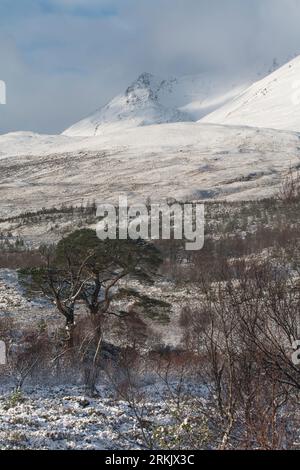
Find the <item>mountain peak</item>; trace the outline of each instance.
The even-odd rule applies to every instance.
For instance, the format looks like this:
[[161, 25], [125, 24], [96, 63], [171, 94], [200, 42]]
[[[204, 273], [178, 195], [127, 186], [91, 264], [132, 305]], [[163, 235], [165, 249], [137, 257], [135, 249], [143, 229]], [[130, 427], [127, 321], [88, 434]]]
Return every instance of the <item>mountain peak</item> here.
[[126, 89], [125, 93], [117, 96], [89, 117], [83, 120], [66, 130], [63, 134], [71, 136], [93, 136], [98, 135], [105, 131], [111, 131], [128, 128], [157, 124], [187, 121], [192, 121], [191, 117], [186, 113], [179, 110], [175, 107], [163, 105], [159, 99], [159, 94], [162, 89], [167, 86], [168, 81], [160, 79], [149, 73], [144, 72]]
[[139, 76], [132, 84], [129, 88], [134, 87], [141, 87], [150, 88], [153, 86], [154, 82], [158, 82], [157, 81], [156, 77], [152, 74], [147, 72], [144, 72], [139, 75]]
[[138, 78], [128, 87], [125, 93], [129, 101], [133, 101], [133, 102], [141, 100], [146, 99], [154, 101], [158, 101], [160, 92], [169, 85], [171, 81], [161, 79], [148, 72], [143, 72], [145, 73], [140, 74]]
[[145, 100], [149, 99], [150, 100], [157, 101], [157, 93], [160, 87], [159, 80], [155, 78], [152, 74], [144, 72], [126, 89], [125, 95], [128, 99], [128, 102], [138, 102], [141, 100]]
[[93, 136], [108, 132], [119, 131], [123, 129], [158, 124], [180, 122], [195, 121], [212, 111], [237, 95], [247, 86], [235, 84], [219, 75], [214, 77], [206, 74], [164, 79], [147, 72], [143, 72], [128, 87], [123, 94], [118, 95], [92, 115], [69, 128], [63, 134], [70, 136]]

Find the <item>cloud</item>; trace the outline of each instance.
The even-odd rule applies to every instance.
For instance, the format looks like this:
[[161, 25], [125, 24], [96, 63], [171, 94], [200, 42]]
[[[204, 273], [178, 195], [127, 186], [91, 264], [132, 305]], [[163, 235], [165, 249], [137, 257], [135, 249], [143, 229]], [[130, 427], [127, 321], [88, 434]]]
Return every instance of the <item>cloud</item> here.
[[84, 17], [85, 16], [89, 17], [102, 16], [112, 16], [116, 14], [115, 6], [117, 6], [118, 2], [113, 0], [86, 0], [88, 1], [80, 0], [39, 0], [40, 7], [43, 11], [48, 13], [55, 12], [80, 16]]
[[53, 5], [59, 8], [63, 7], [72, 8], [81, 7], [83, 6], [92, 8], [100, 6], [101, 7], [107, 7], [113, 4], [117, 5], [118, 3], [117, 1], [111, 0], [43, 0], [48, 3]]
[[300, 37], [300, 5], [298, 0], [225, 0], [122, 0], [8, 0], [2, 0], [0, 4], [0, 80], [6, 80], [8, 105], [0, 107], [0, 132], [15, 130], [31, 130], [51, 133], [58, 132], [102, 105], [115, 94], [121, 91], [141, 72], [148, 71], [164, 76], [199, 73], [213, 70], [230, 72], [233, 76], [262, 68], [271, 63], [275, 56], [282, 62], [299, 51]]

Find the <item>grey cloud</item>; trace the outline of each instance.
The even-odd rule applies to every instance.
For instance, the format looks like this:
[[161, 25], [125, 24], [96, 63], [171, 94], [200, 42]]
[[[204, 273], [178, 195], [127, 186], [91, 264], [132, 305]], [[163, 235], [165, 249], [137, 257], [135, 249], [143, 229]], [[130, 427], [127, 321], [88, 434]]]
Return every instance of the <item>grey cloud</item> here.
[[[61, 1], [49, 0], [53, 5], [58, 4], [67, 6], [65, 13], [53, 11], [46, 14], [36, 9], [26, 16], [10, 17], [1, 23], [0, 44], [0, 79], [7, 81], [8, 105], [0, 107], [0, 133], [15, 130], [29, 130], [51, 133], [58, 132], [97, 108], [118, 92], [123, 90], [140, 72], [149, 71], [163, 76], [189, 74], [212, 70], [231, 72], [233, 76], [260, 68], [272, 62], [274, 56], [281, 62], [300, 52], [300, 5], [298, 0], [115, 0], [109, 2], [105, 0], [65, 0]], [[70, 15], [68, 9], [85, 5], [85, 9], [101, 5], [114, 7], [117, 14], [110, 16], [90, 16]]]

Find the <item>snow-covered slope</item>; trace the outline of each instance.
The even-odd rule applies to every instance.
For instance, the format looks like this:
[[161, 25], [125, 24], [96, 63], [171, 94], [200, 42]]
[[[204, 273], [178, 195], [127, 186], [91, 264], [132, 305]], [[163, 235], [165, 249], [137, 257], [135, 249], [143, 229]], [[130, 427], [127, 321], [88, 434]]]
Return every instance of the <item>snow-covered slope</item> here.
[[201, 122], [233, 125], [252, 126], [285, 130], [300, 131], [300, 56], [294, 59], [263, 79], [255, 83], [224, 106], [203, 118]]
[[148, 73], [144, 73], [128, 87], [124, 94], [120, 94], [93, 114], [65, 130], [63, 134], [69, 136], [95, 136], [110, 132], [121, 131], [127, 128], [166, 123], [195, 121], [228, 101], [248, 86], [232, 84], [232, 80], [217, 76], [213, 77], [205, 74], [165, 80], [157, 78]]
[[73, 148], [77, 149], [77, 143], [76, 138], [72, 141], [69, 137], [61, 135], [44, 135], [31, 132], [11, 132], [11, 133], [0, 135], [0, 159], [11, 155], [13, 156], [22, 154], [43, 155], [66, 150], [65, 148], [73, 144]]
[[188, 114], [193, 121], [197, 121], [202, 117], [221, 106], [243, 91], [252, 81], [248, 78], [237, 77], [235, 81], [230, 77], [225, 74], [219, 74], [201, 73], [203, 74], [185, 76], [178, 78], [172, 78], [163, 82], [164, 86], [160, 87], [158, 94], [158, 99], [163, 105], [175, 107]]
[[219, 199], [243, 200], [269, 196], [274, 193], [290, 166], [298, 168], [300, 160], [300, 139], [297, 133], [255, 128], [193, 123], [174, 123], [128, 129], [119, 134], [90, 137], [42, 136], [23, 135], [21, 143], [19, 134], [13, 142], [13, 135], [0, 136], [0, 152], [6, 145], [6, 154], [0, 160], [0, 180], [1, 194], [0, 217], [44, 207], [59, 206], [62, 202], [77, 205], [94, 199], [100, 202], [109, 200], [117, 202], [120, 195], [128, 195], [130, 201], [145, 201], [148, 196], [157, 201], [165, 201], [169, 196], [180, 200]]

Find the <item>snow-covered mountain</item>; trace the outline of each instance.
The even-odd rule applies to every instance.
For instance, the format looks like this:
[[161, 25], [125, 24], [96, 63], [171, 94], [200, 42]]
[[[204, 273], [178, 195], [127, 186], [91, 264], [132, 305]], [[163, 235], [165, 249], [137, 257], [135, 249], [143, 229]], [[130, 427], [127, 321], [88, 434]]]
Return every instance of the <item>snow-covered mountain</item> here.
[[128, 128], [167, 123], [195, 121], [229, 101], [247, 87], [248, 83], [241, 85], [232, 83], [232, 80], [219, 76], [214, 77], [204, 74], [179, 78], [171, 78], [166, 80], [158, 78], [148, 73], [144, 73], [126, 89], [125, 94], [120, 94], [93, 114], [65, 130], [63, 134], [69, 136], [94, 136], [101, 135], [107, 131], [112, 132]]
[[236, 97], [226, 104], [212, 113], [202, 118], [201, 122], [248, 126], [296, 131], [300, 131], [300, 55], [263, 79], [255, 83]]
[[[0, 171], [1, 199], [0, 216], [59, 204], [68, 201], [76, 204], [82, 201], [95, 198], [100, 201], [117, 198], [121, 194], [127, 194], [131, 200], [143, 200], [150, 196], [161, 201], [170, 196], [181, 200], [214, 199], [249, 199], [269, 196], [275, 192], [290, 166], [296, 170], [299, 166], [300, 152], [300, 134], [292, 130], [300, 131], [300, 58], [298, 57], [245, 90], [239, 79], [234, 86], [222, 76], [213, 78], [204, 75], [165, 80], [158, 79], [149, 74], [143, 74], [128, 89], [95, 114], [65, 131], [64, 135], [52, 136], [23, 132], [0, 135]], [[199, 122], [179, 122], [196, 120], [203, 117]]]
[[165, 106], [158, 101], [158, 94], [161, 88], [168, 85], [165, 82], [158, 80], [151, 74], [144, 73], [130, 86], [129, 86], [124, 94], [119, 95], [114, 98], [106, 105], [87, 118], [77, 123], [62, 133], [69, 136], [93, 136], [100, 135], [106, 130], [113, 131], [132, 127], [136, 127], [148, 125], [186, 121], [190, 120], [188, 115], [174, 108]]

